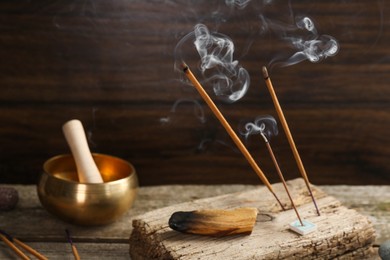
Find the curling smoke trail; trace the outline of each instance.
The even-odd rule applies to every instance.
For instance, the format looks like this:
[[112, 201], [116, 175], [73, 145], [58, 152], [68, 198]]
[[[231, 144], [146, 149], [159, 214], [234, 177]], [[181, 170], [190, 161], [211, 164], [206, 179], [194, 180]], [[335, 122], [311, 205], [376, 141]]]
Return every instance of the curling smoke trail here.
[[[171, 115], [172, 114], [176, 113], [176, 111], [179, 105], [185, 103], [193, 104], [193, 113], [196, 118], [203, 124], [206, 122], [206, 117], [205, 119], [204, 111], [202, 107], [198, 101], [189, 99], [180, 99], [176, 101], [175, 102], [170, 111]], [[170, 122], [171, 121], [171, 117], [169, 116], [165, 116], [167, 117], [161, 117], [160, 119], [160, 123], [166, 124]]]
[[227, 36], [223, 34], [215, 32], [210, 32], [206, 26], [202, 24], [198, 24], [194, 27], [194, 31], [185, 36], [176, 46], [175, 53], [181, 63], [184, 59], [182, 57], [182, 50], [183, 46], [187, 41], [192, 40], [195, 47], [200, 57], [200, 63], [199, 67], [204, 77], [203, 83], [212, 84], [215, 95], [224, 101], [230, 103], [234, 102], [242, 98], [248, 90], [250, 83], [250, 78], [246, 69], [239, 65], [238, 61], [233, 59], [234, 49], [234, 45], [231, 39]]
[[[272, 31], [283, 40], [291, 44], [296, 51], [296, 52], [287, 58], [280, 55], [272, 60], [269, 65], [278, 65], [282, 67], [293, 65], [306, 60], [314, 63], [337, 54], [339, 49], [339, 45], [335, 38], [329, 35], [319, 35], [313, 21], [313, 20], [305, 16], [294, 16], [290, 1], [288, 1], [288, 6], [290, 13], [290, 15], [294, 22], [285, 24], [276, 20], [267, 18], [263, 9], [259, 9], [258, 16], [260, 20], [260, 35], [261, 35], [268, 31]], [[250, 4], [251, 0], [225, 0], [225, 4], [231, 7], [235, 7], [242, 10]], [[263, 8], [267, 5], [272, 3], [272, 0], [263, 0], [262, 5], [258, 2]]]
[[278, 65], [282, 67], [294, 65], [305, 60], [308, 60], [314, 63], [319, 62], [326, 58], [337, 55], [339, 49], [339, 45], [336, 39], [329, 35], [321, 35], [318, 33], [314, 23], [309, 17], [295, 17], [295, 25], [287, 25], [273, 21], [261, 16], [262, 25], [263, 31], [270, 30], [274, 32], [284, 40], [292, 45], [296, 51], [293, 55], [286, 59], [282, 57], [275, 58], [269, 63], [272, 65]]
[[225, 4], [228, 6], [233, 7], [237, 7], [239, 9], [243, 9], [252, 1], [250, 0], [225, 0]]
[[[242, 9], [246, 8], [246, 6], [252, 1], [250, 0], [225, 0], [225, 4], [228, 6], [233, 7], [237, 7], [238, 9]], [[273, 1], [271, 0], [262, 0], [263, 4], [269, 4]]]
[[252, 122], [246, 123], [244, 129], [240, 131], [241, 134], [245, 136], [245, 138], [247, 138], [251, 135], [259, 134], [263, 134], [269, 139], [273, 136], [279, 135], [278, 134], [278, 132], [277, 123], [274, 117], [273, 117], [269, 115], [265, 116], [260, 116], [255, 119], [253, 123]]

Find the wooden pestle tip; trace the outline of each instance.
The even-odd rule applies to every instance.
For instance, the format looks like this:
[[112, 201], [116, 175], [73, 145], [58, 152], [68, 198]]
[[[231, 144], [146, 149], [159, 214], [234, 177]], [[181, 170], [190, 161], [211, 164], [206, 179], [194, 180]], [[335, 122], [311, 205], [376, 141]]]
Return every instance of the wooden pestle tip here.
[[71, 127], [75, 125], [80, 126], [82, 126], [82, 124], [80, 120], [76, 119], [72, 119], [64, 123], [62, 127], [63, 129], [63, 130], [67, 128], [67, 127]]
[[264, 66], [263, 65], [262, 70], [264, 78], [264, 79], [268, 79], [269, 77], [268, 71], [266, 67]]

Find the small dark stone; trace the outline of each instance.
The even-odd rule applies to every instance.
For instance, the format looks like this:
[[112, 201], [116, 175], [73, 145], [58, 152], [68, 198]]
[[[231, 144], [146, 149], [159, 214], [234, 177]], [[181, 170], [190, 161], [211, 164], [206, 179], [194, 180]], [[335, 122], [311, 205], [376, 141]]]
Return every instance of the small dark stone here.
[[380, 245], [378, 253], [382, 260], [390, 260], [390, 240], [388, 240], [386, 241]]
[[6, 211], [11, 210], [15, 208], [18, 202], [19, 198], [17, 190], [11, 187], [0, 187], [0, 211]]

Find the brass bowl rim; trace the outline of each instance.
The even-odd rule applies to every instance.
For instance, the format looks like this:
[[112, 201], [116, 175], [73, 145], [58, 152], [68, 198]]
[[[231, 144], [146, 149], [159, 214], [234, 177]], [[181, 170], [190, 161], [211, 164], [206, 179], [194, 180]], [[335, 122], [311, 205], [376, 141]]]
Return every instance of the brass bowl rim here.
[[60, 154], [52, 157], [45, 161], [43, 165], [43, 172], [42, 174], [46, 175], [50, 178], [66, 183], [81, 185], [90, 186], [98, 186], [112, 184], [116, 184], [116, 183], [125, 181], [128, 179], [133, 178], [137, 178], [136, 175], [136, 171], [134, 166], [129, 162], [119, 157], [114, 156], [100, 153], [92, 153], [93, 156], [107, 157], [115, 159], [120, 161], [130, 167], [131, 171], [126, 177], [111, 181], [109, 181], [101, 183], [82, 183], [75, 181], [67, 179], [57, 177], [52, 174], [46, 169], [51, 162], [57, 160], [61, 158], [69, 157], [73, 157], [72, 154]]

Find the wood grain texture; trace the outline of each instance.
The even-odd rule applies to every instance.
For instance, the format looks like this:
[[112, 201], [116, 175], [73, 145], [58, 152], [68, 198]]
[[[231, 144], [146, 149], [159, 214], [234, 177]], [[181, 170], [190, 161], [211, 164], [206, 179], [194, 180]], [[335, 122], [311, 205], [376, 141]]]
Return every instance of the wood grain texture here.
[[[293, 210], [282, 211], [270, 193], [263, 186], [263, 188], [198, 200], [171, 206], [152, 211], [134, 218], [133, 223], [133, 229], [130, 239], [130, 254], [133, 259], [202, 259], [206, 258], [221, 259], [326, 259], [336, 258], [345, 259], [372, 258], [373, 254], [371, 247], [375, 239], [375, 232], [371, 222], [364, 216], [341, 205], [339, 201], [333, 197], [327, 195], [314, 186], [313, 191], [320, 207], [321, 216], [317, 216], [306, 190], [305, 183], [302, 178], [287, 182], [296, 201], [297, 206], [304, 218], [317, 226], [317, 230], [313, 233], [301, 236], [288, 230], [288, 224], [297, 220]], [[180, 210], [219, 209], [228, 209], [242, 207], [256, 207], [259, 211], [255, 226], [250, 236], [241, 236], [214, 238], [196, 235], [179, 233], [169, 228], [168, 223], [169, 216], [174, 212]], [[282, 183], [278, 183], [273, 187], [279, 195], [283, 189]]]
[[[183, 76], [173, 70], [175, 45], [198, 23], [204, 23], [211, 30], [228, 35], [236, 45], [234, 56], [251, 75], [251, 86], [246, 96], [235, 104], [226, 104], [213, 97], [221, 111], [236, 130], [243, 119], [251, 119], [264, 114], [276, 115], [261, 75], [261, 67], [280, 55], [286, 58], [294, 53], [293, 49], [274, 32], [261, 33], [262, 24], [259, 14], [273, 21], [287, 25], [292, 24], [295, 17], [306, 15], [313, 19], [319, 34], [329, 34], [338, 40], [341, 49], [337, 55], [315, 64], [306, 61], [290, 67], [273, 67], [270, 71], [273, 83], [311, 182], [318, 184], [390, 184], [389, 172], [390, 138], [388, 134], [390, 126], [390, 62], [388, 48], [390, 41], [390, 10], [387, 3], [380, 1], [299, 1], [290, 5], [274, 2], [266, 6], [254, 0], [245, 9], [231, 8], [222, 1], [199, 1], [196, 5], [188, 1], [73, 1], [17, 1], [0, 2], [0, 183], [36, 183], [44, 161], [57, 154], [69, 152], [61, 133], [61, 125], [69, 119], [79, 118], [85, 126], [92, 151], [111, 154], [131, 161], [138, 171], [140, 183], [144, 185], [175, 184], [259, 183], [258, 179], [194, 89], [180, 82]], [[285, 137], [281, 134], [271, 141], [287, 179], [299, 176]], [[264, 146], [251, 137], [246, 143], [271, 182], [279, 181]], [[187, 46], [185, 58], [189, 65], [196, 68], [199, 58], [194, 50]], [[207, 92], [213, 93], [208, 85]]]
[[[87, 228], [68, 224], [47, 213], [40, 205], [35, 185], [11, 185], [19, 191], [20, 201], [14, 210], [0, 213], [1, 228], [5, 230], [22, 241], [28, 244], [51, 259], [59, 258], [64, 259], [74, 259], [70, 247], [66, 239], [64, 229], [67, 228], [71, 230], [73, 239], [82, 257], [86, 259], [97, 259], [101, 256], [112, 259], [129, 259], [129, 247], [128, 240], [132, 231], [131, 221], [134, 217], [160, 208], [204, 198], [238, 192], [243, 192], [260, 188], [258, 185], [234, 185], [170, 185], [141, 187], [134, 205], [124, 217], [110, 225], [101, 227]], [[377, 247], [385, 241], [390, 239], [390, 191], [389, 186], [349, 186], [338, 185], [334, 186], [319, 186], [322, 190], [340, 200], [346, 207], [351, 208], [370, 218], [375, 228], [376, 234], [375, 246]], [[0, 259], [13, 259], [13, 254], [0, 242]]]
[[[104, 258], [105, 259], [111, 259], [122, 260], [129, 259], [128, 248], [128, 244], [112, 243], [80, 243], [76, 245], [80, 252], [81, 250], [80, 259], [94, 259], [96, 260]], [[75, 259], [72, 253], [72, 250], [69, 244], [65, 243], [52, 242], [28, 242], [29, 245], [38, 251], [44, 253], [48, 259], [60, 259], [73, 260]], [[19, 259], [7, 248], [2, 244], [0, 244], [0, 255], [2, 259], [15, 260]], [[34, 259], [33, 257], [30, 259]]]

